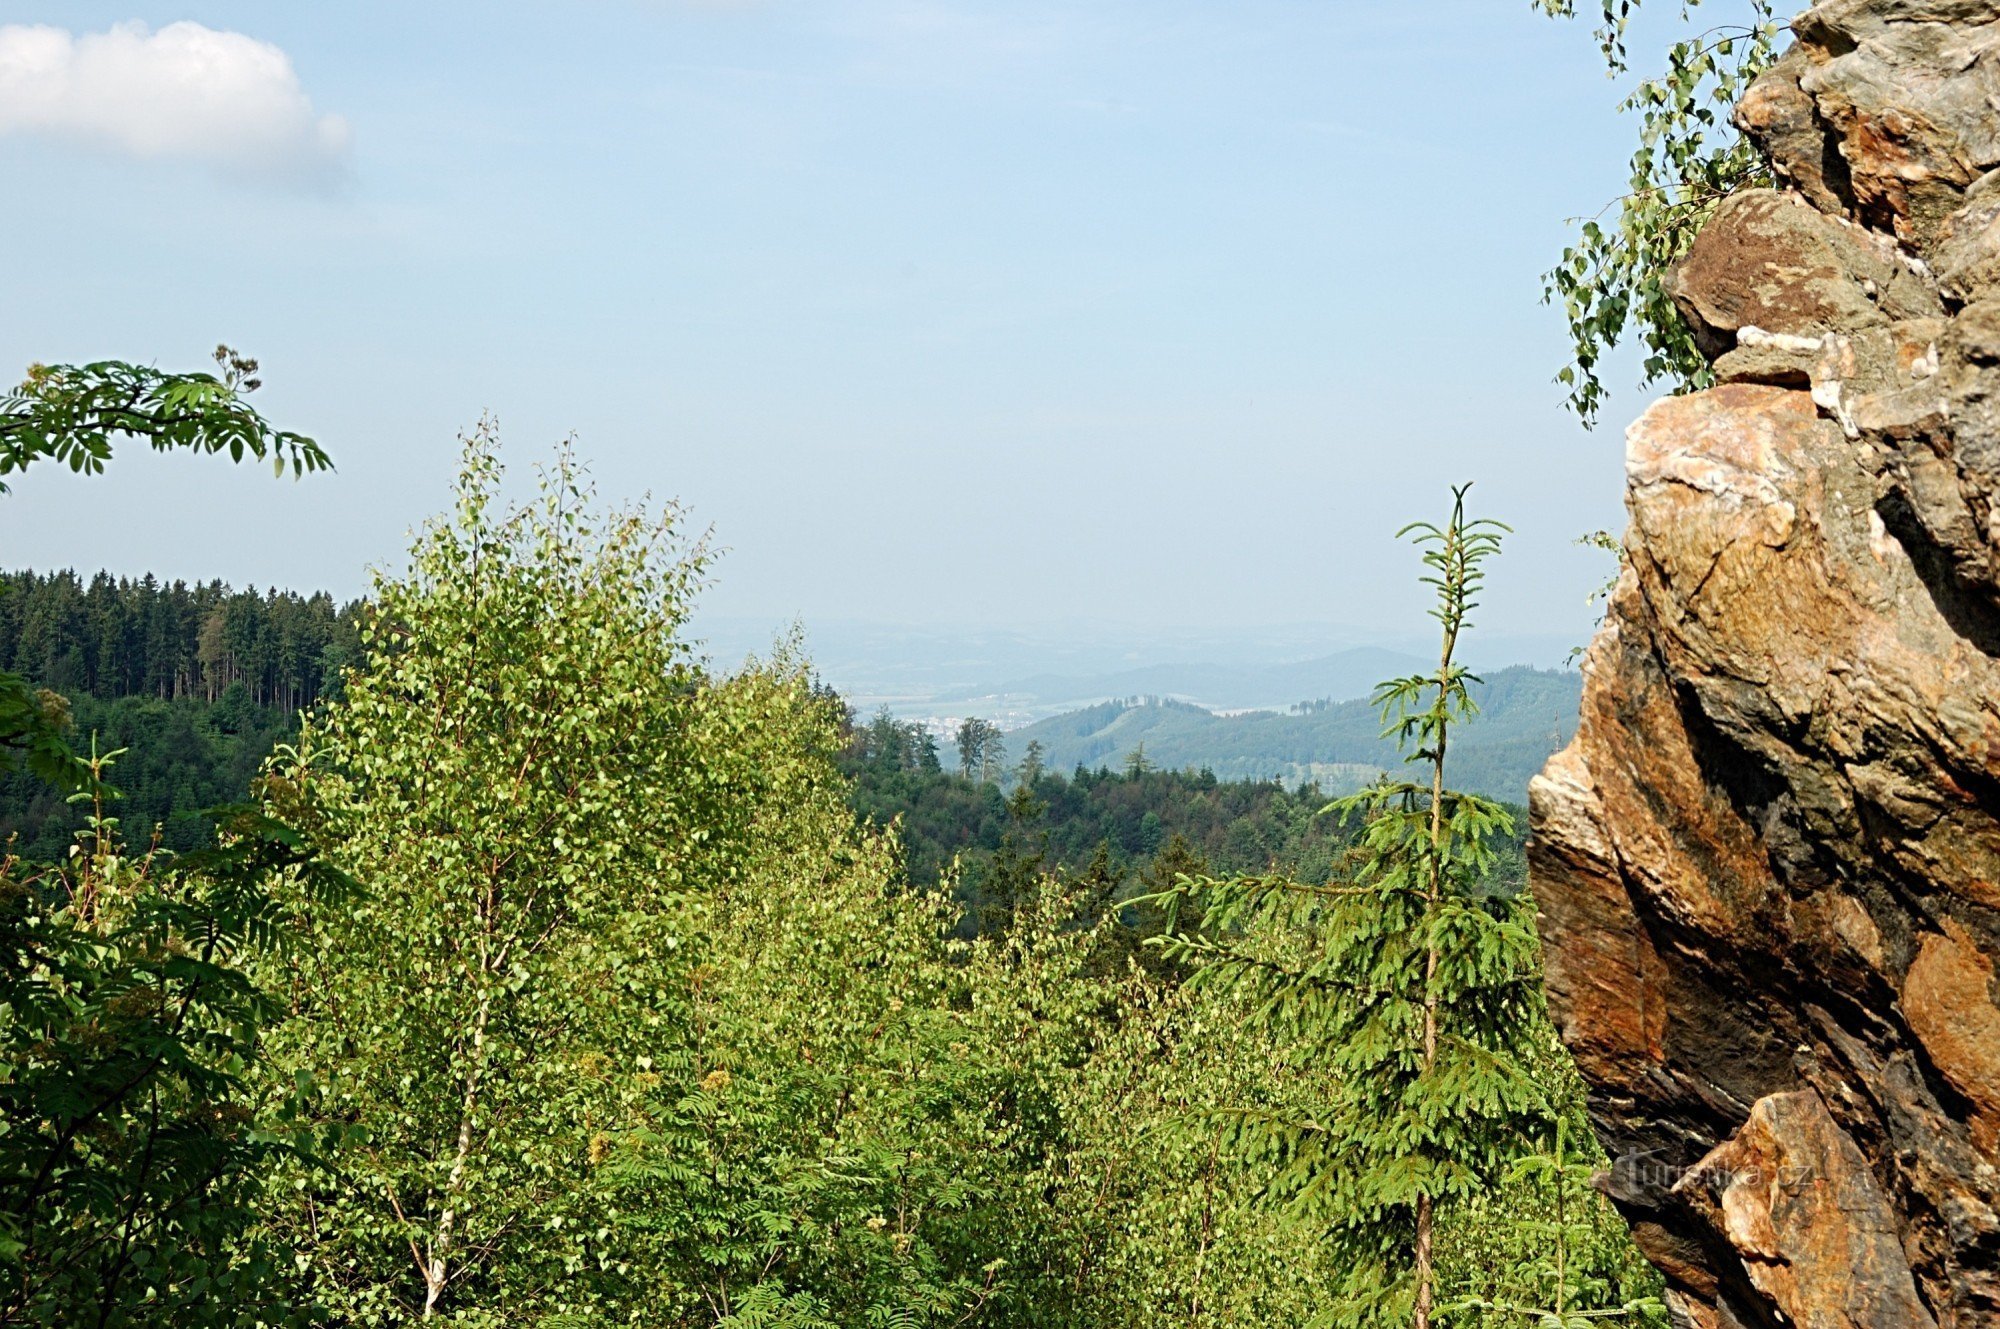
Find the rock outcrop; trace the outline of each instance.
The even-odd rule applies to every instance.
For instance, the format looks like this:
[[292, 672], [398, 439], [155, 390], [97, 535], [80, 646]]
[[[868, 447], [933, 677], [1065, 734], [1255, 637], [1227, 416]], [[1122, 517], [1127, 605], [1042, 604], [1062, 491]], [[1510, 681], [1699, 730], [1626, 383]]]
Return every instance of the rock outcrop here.
[[1676, 1320], [1699, 1327], [2000, 1326], [2000, 565], [2000, 0], [1823, 0], [1796, 22], [1797, 45], [1747, 92], [1737, 119], [1768, 153], [1782, 189], [1746, 192], [1720, 208], [1673, 277], [1672, 294], [1715, 364], [1719, 387], [1658, 402], [1629, 430], [1627, 564], [1588, 660], [1580, 731], [1532, 786], [1532, 871], [1543, 920], [1551, 1000], [1593, 1093], [1593, 1114], [1614, 1162], [1604, 1184], [1667, 1279]]

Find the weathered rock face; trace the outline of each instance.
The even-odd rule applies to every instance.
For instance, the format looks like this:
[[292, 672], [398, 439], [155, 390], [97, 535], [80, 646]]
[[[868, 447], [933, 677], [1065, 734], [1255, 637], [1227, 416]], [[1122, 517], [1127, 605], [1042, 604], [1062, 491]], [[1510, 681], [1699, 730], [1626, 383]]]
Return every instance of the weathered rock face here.
[[1606, 1186], [1669, 1281], [1676, 1317], [1689, 1326], [2000, 1326], [2000, 573], [2000, 0], [1823, 0], [1797, 22], [1798, 46], [1748, 92], [1738, 120], [1766, 149], [1785, 188], [1737, 197], [1717, 214], [1675, 276], [1672, 291], [1715, 362], [1721, 387], [1656, 403], [1628, 432], [1628, 566], [1588, 658], [1581, 728], [1532, 787], [1532, 869], [1543, 914], [1550, 992], [1614, 1161]]

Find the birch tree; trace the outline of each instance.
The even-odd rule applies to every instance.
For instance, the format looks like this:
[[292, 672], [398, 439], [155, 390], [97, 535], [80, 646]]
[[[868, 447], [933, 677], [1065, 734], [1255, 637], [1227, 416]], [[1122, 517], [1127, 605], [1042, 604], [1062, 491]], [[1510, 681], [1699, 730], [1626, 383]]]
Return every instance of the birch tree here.
[[516, 510], [501, 510], [496, 440], [485, 426], [467, 442], [454, 512], [419, 535], [406, 573], [378, 578], [363, 636], [369, 663], [350, 678], [344, 700], [310, 723], [277, 772], [298, 819], [363, 886], [353, 904], [335, 911], [301, 906], [294, 921], [309, 958], [285, 976], [291, 1009], [280, 1062], [321, 1077], [317, 1113], [350, 1133], [337, 1163], [297, 1178], [298, 1206], [278, 1218], [334, 1313], [353, 1322], [515, 1323], [591, 1311], [589, 1269], [607, 1256], [600, 1224], [577, 1181], [620, 1078], [660, 1073], [650, 1056], [685, 1020], [686, 897], [733, 872], [758, 772], [702, 738], [702, 682], [677, 634], [705, 555], [681, 536], [673, 512], [595, 514], [577, 464], [565, 451], [541, 477], [537, 498]]

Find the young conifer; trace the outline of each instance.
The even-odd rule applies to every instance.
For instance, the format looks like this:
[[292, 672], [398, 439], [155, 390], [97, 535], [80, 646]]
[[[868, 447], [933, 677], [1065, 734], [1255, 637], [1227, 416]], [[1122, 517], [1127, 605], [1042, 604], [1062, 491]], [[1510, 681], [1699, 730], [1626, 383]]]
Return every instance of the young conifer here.
[[1284, 1060], [1291, 1091], [1220, 1115], [1223, 1147], [1247, 1165], [1269, 1169], [1268, 1196], [1325, 1232], [1350, 1274], [1321, 1319], [1330, 1324], [1405, 1323], [1429, 1329], [1436, 1305], [1434, 1241], [1441, 1209], [1484, 1193], [1551, 1110], [1527, 1063], [1538, 970], [1529, 905], [1489, 887], [1496, 843], [1512, 830], [1509, 814], [1496, 802], [1447, 788], [1447, 758], [1454, 728], [1476, 711], [1457, 647], [1504, 526], [1466, 519], [1460, 487], [1447, 524], [1406, 527], [1421, 547], [1442, 633], [1436, 672], [1390, 680], [1377, 691], [1386, 729], [1405, 750], [1415, 778], [1387, 779], [1326, 809], [1362, 824], [1346, 879], [1321, 886], [1272, 877], [1220, 880], [1183, 878], [1161, 897], [1172, 922], [1162, 941], [1168, 955], [1198, 966], [1193, 981], [1241, 999], [1262, 1036]]

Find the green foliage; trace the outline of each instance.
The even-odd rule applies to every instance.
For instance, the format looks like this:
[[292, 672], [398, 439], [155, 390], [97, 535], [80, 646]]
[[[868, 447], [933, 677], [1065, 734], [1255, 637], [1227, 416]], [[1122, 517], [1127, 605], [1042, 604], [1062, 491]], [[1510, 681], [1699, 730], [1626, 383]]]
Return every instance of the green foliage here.
[[955, 909], [900, 884], [893, 845], [857, 825], [833, 760], [841, 717], [788, 658], [719, 680], [693, 666], [679, 633], [702, 556], [638, 513], [598, 521], [567, 457], [547, 474], [535, 504], [498, 513], [495, 447], [485, 435], [470, 442], [455, 515], [419, 538], [408, 575], [380, 582], [363, 635], [368, 659], [280, 766], [287, 808], [367, 889], [338, 911], [299, 906], [287, 924], [303, 941], [301, 960], [276, 973], [292, 1003], [272, 1076], [319, 1075], [309, 1119], [349, 1138], [339, 1154], [296, 1167], [270, 1221], [274, 1238], [298, 1250], [313, 1292], [345, 1324], [393, 1323], [424, 1315], [463, 1325], [645, 1323], [746, 1325], [1030, 1323], [1048, 1240], [1030, 1184], [1056, 1131], [1047, 1118], [1053, 1054], [1026, 1056], [1072, 1022], [1022, 1010], [1019, 960], [947, 940]]
[[[1219, 993], [1179, 983], [1177, 971], [1165, 967], [1125, 978], [1115, 990], [1115, 1014], [1093, 1028], [1092, 1052], [1056, 1083], [1065, 1136], [1048, 1163], [1051, 1217], [1069, 1262], [1062, 1282], [1075, 1289], [1072, 1316], [1051, 1323], [1157, 1329], [1195, 1325], [1302, 1325], [1310, 1323], [1344, 1273], [1335, 1253], [1316, 1230], [1257, 1200], [1276, 1170], [1269, 1163], [1233, 1155], [1222, 1133], [1188, 1126], [1251, 1105], [1268, 1108], [1298, 1106], [1326, 1081], [1276, 1051], [1248, 1010]], [[1118, 938], [1108, 922], [1098, 926], [1100, 948]]]
[[1006, 761], [1006, 744], [1002, 732], [992, 722], [973, 716], [963, 721], [957, 731], [955, 741], [959, 756], [960, 774], [967, 779], [991, 782], [998, 779]]
[[1034, 897], [1042, 882], [1049, 851], [1049, 834], [1038, 827], [1047, 809], [1030, 785], [1018, 785], [1007, 801], [1008, 826], [992, 858], [977, 909], [978, 928], [981, 933], [1000, 934], [1012, 928], [1017, 912]]
[[[1666, 276], [1722, 199], [1736, 190], [1771, 182], [1767, 166], [1751, 143], [1732, 127], [1729, 113], [1744, 89], [1774, 59], [1782, 24], [1775, 21], [1772, 0], [1743, 0], [1748, 20], [1691, 35], [1670, 46], [1663, 74], [1642, 80], [1619, 108], [1640, 115], [1639, 142], [1631, 160], [1628, 192], [1609, 207], [1616, 219], [1588, 218], [1545, 279], [1544, 299], [1564, 310], [1572, 343], [1572, 361], [1556, 375], [1568, 390], [1568, 404], [1586, 424], [1594, 423], [1606, 396], [1600, 372], [1602, 358], [1629, 330], [1636, 330], [1646, 348], [1643, 385], [1665, 380], [1684, 390], [1710, 383], [1708, 363], [1666, 290]], [[1615, 75], [1626, 67], [1626, 30], [1639, 0], [1603, 0], [1598, 36], [1608, 67]], [[1545, 13], [1573, 17], [1574, 0], [1535, 0]], [[1684, 14], [1701, 0], [1685, 0]]]
[[[1027, 900], [1011, 937], [970, 945], [945, 942], [955, 912], [941, 896], [913, 896], [898, 884], [892, 844], [858, 832], [830, 769], [794, 754], [787, 764], [804, 783], [771, 806], [755, 865], [744, 881], [705, 901], [699, 962], [689, 974], [692, 1026], [684, 1054], [656, 1088], [638, 1093], [605, 1136], [599, 1178], [611, 1212], [632, 1217], [626, 1298], [670, 1323], [892, 1325], [1065, 1324], [1045, 1270], [1060, 1257], [1036, 1190], [1045, 1157], [1062, 1137], [1052, 1091], [1094, 1001], [1072, 977], [1083, 940], [1042, 927], [1041, 901]], [[833, 736], [826, 718], [789, 702], [771, 714], [795, 715], [795, 754], [809, 754]], [[797, 682], [770, 677], [732, 683], [779, 701]]]
[[1208, 771], [1149, 770], [1137, 773], [1078, 770], [1069, 775], [1043, 770], [1023, 785], [1033, 797], [1018, 806], [999, 787], [940, 770], [934, 743], [920, 725], [899, 722], [885, 714], [849, 731], [840, 766], [853, 781], [850, 798], [856, 813], [870, 825], [897, 829], [907, 880], [920, 891], [951, 887], [965, 910], [968, 936], [1020, 891], [1019, 855], [1029, 851], [1040, 861], [1030, 874], [1081, 872], [1102, 854], [1100, 872], [1110, 895], [1122, 901], [1140, 889], [1140, 877], [1155, 869], [1173, 839], [1180, 836], [1184, 850], [1221, 873], [1281, 870], [1301, 880], [1324, 881], [1348, 838], [1338, 824], [1316, 814], [1326, 799], [1314, 785], [1294, 790], [1274, 781], [1222, 781]]
[[1315, 887], [1274, 877], [1182, 881], [1162, 900], [1171, 918], [1191, 906], [1197, 925], [1172, 929], [1162, 942], [1169, 954], [1197, 966], [1192, 986], [1219, 990], [1251, 1012], [1263, 1036], [1314, 1089], [1301, 1100], [1245, 1105], [1221, 1115], [1228, 1153], [1270, 1170], [1266, 1191], [1299, 1219], [1325, 1231], [1347, 1275], [1330, 1319], [1341, 1322], [1430, 1324], [1434, 1302], [1434, 1230], [1438, 1209], [1482, 1197], [1500, 1176], [1519, 1138], [1550, 1117], [1551, 1107], [1526, 1062], [1538, 991], [1535, 940], [1526, 900], [1496, 895], [1489, 886], [1498, 840], [1512, 831], [1507, 811], [1487, 799], [1450, 791], [1444, 785], [1451, 732], [1471, 712], [1470, 675], [1456, 660], [1456, 645], [1503, 527], [1464, 519], [1461, 489], [1447, 525], [1412, 527], [1423, 547], [1443, 637], [1437, 671], [1385, 683], [1377, 695], [1386, 726], [1424, 771], [1423, 780], [1385, 781], [1331, 806], [1364, 825], [1352, 871], [1341, 882]]
[[334, 1163], [298, 1176], [298, 1206], [273, 1219], [281, 1238], [299, 1250], [317, 1294], [343, 1319], [364, 1324], [438, 1313], [457, 1323], [494, 1323], [500, 1307], [520, 1319], [590, 1311], [591, 1284], [571, 1278], [601, 1260], [601, 1218], [579, 1184], [591, 1125], [613, 1110], [616, 1083], [577, 1073], [591, 1057], [638, 1076], [684, 1008], [685, 922], [667, 907], [692, 886], [741, 871], [741, 827], [760, 779], [744, 762], [712, 759], [696, 740], [700, 680], [674, 634], [703, 555], [678, 548], [672, 520], [621, 512], [597, 527], [572, 458], [561, 456], [530, 507], [498, 511], [499, 464], [489, 431], [468, 440], [453, 518], [426, 527], [402, 578], [380, 577], [361, 633], [367, 660], [279, 768], [300, 820], [367, 888], [348, 909], [320, 912], [301, 900], [289, 925], [309, 944], [286, 980], [293, 1012], [278, 1043], [277, 1076], [321, 1074], [315, 1118], [349, 1128], [357, 1142]]
[[1541, 1020], [1529, 1048], [1537, 1077], [1560, 1110], [1540, 1134], [1522, 1142], [1499, 1188], [1447, 1214], [1440, 1236], [1440, 1284], [1451, 1291], [1450, 1319], [1471, 1329], [1577, 1328], [1609, 1320], [1658, 1326], [1667, 1322], [1658, 1273], [1636, 1252], [1624, 1221], [1592, 1183], [1607, 1161], [1588, 1124], [1585, 1087], [1553, 1027]]
[[[240, 686], [213, 706], [189, 697], [171, 702], [150, 697], [125, 697], [106, 702], [85, 694], [66, 701], [70, 733], [91, 736], [102, 746], [123, 751], [117, 770], [120, 815], [129, 835], [142, 841], [156, 837], [163, 848], [187, 853], [213, 843], [216, 822], [208, 810], [242, 800], [272, 748], [296, 734], [296, 718], [243, 700]], [[0, 842], [13, 836], [15, 852], [29, 859], [61, 860], [74, 836], [86, 826], [90, 808], [25, 770], [0, 776]]]
[[[205, 842], [192, 799], [279, 742], [259, 813], [226, 813], [219, 850], [125, 852], [98, 767], [84, 766], [80, 852], [55, 866], [6, 859], [1, 990], [0, 1258], [9, 1281], [0, 1322], [395, 1324], [423, 1316], [458, 1325], [993, 1326], [1304, 1324], [1394, 1309], [1396, 1298], [1334, 1298], [1400, 1266], [1429, 1205], [1446, 1321], [1498, 1325], [1556, 1306], [1568, 1319], [1650, 1315], [1650, 1281], [1566, 1141], [1587, 1136], [1573, 1079], [1540, 1009], [1519, 840], [1503, 808], [1435, 785], [1387, 784], [1345, 801], [1360, 829], [1315, 814], [1325, 795], [1190, 770], [1046, 771], [1033, 747], [1009, 788], [989, 747], [948, 773], [929, 734], [884, 715], [857, 727], [789, 652], [724, 678], [694, 664], [680, 630], [704, 563], [668, 518], [598, 511], [566, 454], [526, 508], [500, 509], [495, 444], [473, 439], [456, 505], [359, 613], [354, 669], [298, 731], [246, 632], [298, 597], [211, 596], [187, 657], [184, 636], [133, 654], [134, 636], [104, 629], [137, 588], [30, 576], [0, 612], [0, 652], [79, 691], [74, 704], [37, 696], [44, 719], [130, 740], [128, 815]], [[1438, 767], [1477, 694], [1451, 657], [1452, 621], [1441, 669], [1388, 690], [1392, 729]], [[1431, 534], [1434, 572], [1469, 605], [1484, 536], [1458, 522]]]
[[36, 687], [19, 675], [0, 671], [0, 777], [4, 777], [18, 766], [32, 785], [49, 787], [59, 792], [72, 791], [88, 781], [88, 771], [69, 746], [70, 710], [67, 700], [49, 689]]
[[283, 1255], [254, 1230], [261, 1187], [274, 1158], [311, 1142], [280, 1128], [283, 1104], [251, 1082], [262, 1034], [274, 1009], [243, 973], [247, 953], [277, 943], [270, 882], [285, 873], [302, 897], [329, 904], [346, 883], [312, 861], [290, 829], [248, 808], [227, 812], [221, 845], [179, 857], [157, 849], [126, 849], [102, 779], [114, 754], [90, 759], [91, 815], [74, 853], [56, 865], [0, 857], [0, 1303], [0, 1323], [241, 1325], [292, 1320]]
[[73, 697], [85, 694], [106, 700], [131, 697], [220, 699], [229, 686], [242, 684], [250, 704], [290, 713], [338, 690], [340, 671], [357, 658], [357, 604], [338, 608], [329, 595], [232, 588], [219, 581], [193, 585], [162, 582], [150, 575], [135, 580], [98, 572], [86, 582], [72, 571], [0, 573], [0, 667]]
[[0, 396], [0, 478], [52, 459], [81, 474], [100, 474], [112, 454], [112, 440], [121, 435], [145, 438], [156, 451], [228, 452], [234, 462], [247, 456], [270, 461], [279, 475], [289, 466], [296, 475], [331, 468], [330, 458], [310, 437], [274, 428], [243, 399], [260, 387], [256, 362], [220, 345], [214, 354], [219, 373], [170, 373], [114, 360], [80, 365], [33, 365], [21, 385]]
[[[259, 1196], [273, 1158], [312, 1142], [283, 1124], [285, 1095], [263, 1093], [253, 1072], [272, 1007], [244, 972], [250, 951], [277, 952], [271, 883], [285, 876], [297, 897], [329, 905], [347, 883], [313, 858], [290, 828], [250, 808], [222, 811], [219, 842], [178, 858], [158, 845], [127, 849], [104, 777], [117, 753], [80, 757], [69, 747], [70, 704], [13, 672], [0, 672], [0, 773], [22, 757], [29, 777], [88, 804], [87, 819], [70, 851], [55, 863], [23, 858], [11, 839], [0, 855], [0, 1322], [57, 1325], [241, 1325], [286, 1323], [311, 1314], [288, 1294], [283, 1257], [256, 1229]], [[310, 440], [270, 430], [239, 398], [256, 387], [253, 363], [219, 348], [224, 377], [166, 376], [116, 363], [32, 370], [27, 384], [0, 399], [0, 476], [52, 458], [88, 474], [102, 469], [114, 433], [144, 434], [156, 447], [291, 458], [296, 470], [323, 468], [327, 458]]]
[[[16, 835], [15, 851], [28, 858], [59, 859], [83, 824], [84, 807], [64, 799], [82, 775], [67, 751], [68, 735], [89, 736], [127, 753], [118, 765], [121, 816], [141, 837], [160, 827], [164, 847], [189, 851], [211, 842], [213, 825], [204, 810], [241, 800], [271, 747], [297, 733], [296, 711], [338, 691], [341, 671], [356, 658], [358, 605], [337, 608], [331, 597], [156, 580], [23, 571], [0, 574], [0, 672], [0, 747], [31, 745], [36, 764], [0, 765], [0, 840]], [[31, 707], [50, 716], [49, 725], [36, 725], [18, 712]]]

